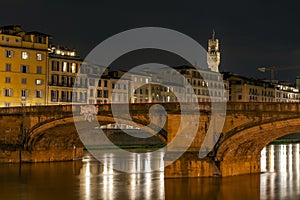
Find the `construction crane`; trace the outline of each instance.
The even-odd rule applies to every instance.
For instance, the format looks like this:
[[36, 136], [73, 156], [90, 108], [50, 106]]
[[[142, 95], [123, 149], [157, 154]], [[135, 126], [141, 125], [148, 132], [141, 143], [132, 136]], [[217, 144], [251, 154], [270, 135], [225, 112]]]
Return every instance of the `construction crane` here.
[[296, 69], [300, 69], [300, 66], [291, 66], [285, 67], [277, 66], [273, 66], [271, 67], [261, 67], [257, 68], [257, 70], [262, 72], [271, 71], [271, 81], [275, 81], [275, 72], [278, 71], [289, 70]]

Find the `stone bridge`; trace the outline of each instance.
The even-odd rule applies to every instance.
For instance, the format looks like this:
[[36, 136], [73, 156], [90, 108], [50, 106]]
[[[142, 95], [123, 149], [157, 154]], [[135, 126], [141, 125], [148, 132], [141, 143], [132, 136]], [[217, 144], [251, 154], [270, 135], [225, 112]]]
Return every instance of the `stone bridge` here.
[[[227, 176], [260, 172], [260, 152], [270, 142], [279, 137], [300, 131], [300, 105], [296, 103], [244, 103], [228, 102], [225, 122], [221, 136], [215, 146], [205, 158], [200, 159], [198, 155], [199, 150], [204, 140], [209, 126], [219, 122], [211, 122], [211, 103], [203, 103], [199, 104], [200, 113], [199, 122], [196, 135], [187, 151], [177, 160], [165, 168], [165, 177], [191, 177], [221, 175]], [[80, 122], [85, 120], [84, 116], [80, 115], [80, 106], [63, 105], [59, 106], [15, 107], [0, 109], [0, 162], [40, 162], [70, 160], [81, 156], [83, 147], [75, 126], [74, 121]], [[166, 103], [161, 105], [166, 109], [166, 123], [161, 124], [161, 116], [149, 116], [149, 110], [153, 104], [129, 104], [131, 117], [119, 115], [118, 121], [125, 124], [138, 126], [150, 133], [154, 134], [167, 144], [172, 142], [180, 126], [181, 115], [185, 115], [193, 119], [195, 107], [187, 108], [192, 112], [181, 113], [179, 103]], [[96, 117], [100, 125], [115, 123], [116, 117], [112, 115], [111, 105], [98, 105], [98, 113]], [[186, 132], [192, 129], [188, 122], [185, 126], [180, 128], [181, 131]], [[174, 150], [168, 149], [165, 159], [166, 162], [171, 157]], [[126, 105], [116, 105], [121, 114]], [[159, 126], [163, 127], [161, 131], [157, 132]], [[143, 127], [152, 121], [151, 126]]]

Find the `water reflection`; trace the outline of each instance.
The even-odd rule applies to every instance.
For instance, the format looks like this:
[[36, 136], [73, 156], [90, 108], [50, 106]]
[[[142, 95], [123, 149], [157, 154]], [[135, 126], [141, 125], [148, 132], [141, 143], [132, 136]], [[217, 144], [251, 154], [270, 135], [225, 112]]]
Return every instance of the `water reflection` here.
[[300, 167], [299, 163], [300, 155], [300, 144], [283, 144], [279, 145], [270, 145], [263, 149], [261, 153], [261, 167], [262, 171], [267, 173], [261, 174], [261, 180], [260, 189], [261, 193], [260, 195], [262, 199], [300, 199], [300, 173], [299, 175]]
[[[173, 199], [254, 199], [300, 199], [300, 144], [289, 144], [285, 145], [271, 145], [266, 147], [262, 152], [261, 168], [265, 173], [259, 174], [220, 178], [193, 178], [171, 179], [164, 179], [163, 168], [163, 153], [152, 159], [147, 152], [143, 154], [136, 154], [127, 162], [126, 167], [130, 168], [133, 173], [125, 173], [113, 170], [113, 161], [118, 158], [111, 152], [107, 151], [104, 158], [105, 162], [101, 164], [88, 154], [81, 160], [70, 162], [48, 163], [24, 164], [21, 167], [17, 164], [0, 164], [0, 199], [28, 199], [32, 200], [49, 199], [81, 199], [85, 200], [102, 199], [107, 200], [114, 199], [128, 199], [132, 200], [137, 199]], [[135, 173], [140, 170], [148, 171], [154, 168], [162, 169], [155, 172]]]
[[[114, 155], [111, 151], [107, 153], [104, 153], [103, 163], [98, 162], [90, 155], [86, 155], [83, 160], [83, 166], [81, 167], [79, 176], [81, 181], [80, 186], [80, 196], [85, 197], [85, 199], [133, 199], [164, 199], [164, 187], [163, 164], [163, 160], [164, 152], [160, 152], [159, 156], [156, 160], [151, 158], [149, 153], [134, 154], [131, 160], [125, 162], [126, 167], [132, 173], [126, 173], [113, 170], [113, 163], [117, 162], [119, 157]], [[155, 172], [149, 172], [157, 168], [163, 170]], [[143, 170], [146, 173], [136, 173]]]

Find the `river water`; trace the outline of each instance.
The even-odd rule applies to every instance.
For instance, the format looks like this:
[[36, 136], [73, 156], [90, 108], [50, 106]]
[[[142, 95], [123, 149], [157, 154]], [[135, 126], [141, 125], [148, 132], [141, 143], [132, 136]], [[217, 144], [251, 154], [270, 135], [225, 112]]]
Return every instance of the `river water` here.
[[[171, 179], [164, 179], [162, 163], [163, 153], [150, 163], [148, 159], [144, 159], [140, 156], [133, 159], [133, 173], [123, 173], [112, 170], [109, 166], [109, 160], [115, 159], [113, 153], [107, 154], [107, 163], [102, 164], [98, 162], [87, 153], [83, 160], [68, 162], [25, 164], [0, 164], [0, 199], [27, 199], [32, 200], [51, 199], [82, 199], [86, 200], [103, 199], [139, 199], [143, 200], [170, 199], [240, 199], [244, 200], [249, 199], [300, 199], [300, 144], [285, 144], [283, 145], [269, 145], [262, 151], [261, 166], [263, 173], [259, 174], [220, 178], [193, 178]], [[140, 173], [134, 173], [139, 167], [145, 169], [153, 167], [157, 167], [162, 170], [156, 172]], [[147, 152], [143, 155], [147, 156]]]

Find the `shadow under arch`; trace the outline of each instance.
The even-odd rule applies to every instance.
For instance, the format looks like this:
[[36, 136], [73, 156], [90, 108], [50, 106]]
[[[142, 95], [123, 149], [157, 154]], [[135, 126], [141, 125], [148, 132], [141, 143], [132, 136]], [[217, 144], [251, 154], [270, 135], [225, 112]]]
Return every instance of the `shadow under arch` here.
[[[85, 121], [83, 116], [69, 117], [60, 119], [56, 119], [51, 121], [44, 122], [35, 126], [30, 130], [26, 139], [25, 146], [26, 150], [32, 150], [38, 141], [40, 141], [42, 137], [46, 134], [53, 134], [53, 141], [50, 142], [54, 144], [57, 139], [64, 137], [70, 139], [67, 146], [72, 147], [74, 143], [78, 143], [77, 139], [79, 139], [79, 135], [77, 134], [77, 130], [75, 126], [75, 122], [81, 121]], [[118, 123], [126, 124], [131, 126], [135, 126], [146, 132], [156, 136], [165, 144], [167, 143], [167, 131], [163, 129], [158, 132], [154, 131], [157, 130], [157, 126], [152, 128], [144, 126], [148, 124], [147, 122], [139, 121], [135, 120], [134, 122], [130, 120], [124, 119], [118, 119]], [[101, 116], [96, 116], [100, 126], [109, 124], [116, 123], [115, 117], [107, 116]], [[62, 137], [58, 138], [58, 132]], [[66, 134], [63, 136], [60, 134]], [[56, 131], [59, 129], [61, 131]]]

